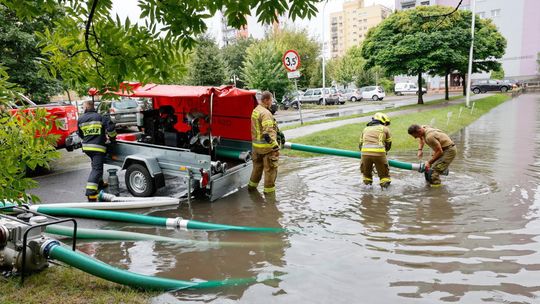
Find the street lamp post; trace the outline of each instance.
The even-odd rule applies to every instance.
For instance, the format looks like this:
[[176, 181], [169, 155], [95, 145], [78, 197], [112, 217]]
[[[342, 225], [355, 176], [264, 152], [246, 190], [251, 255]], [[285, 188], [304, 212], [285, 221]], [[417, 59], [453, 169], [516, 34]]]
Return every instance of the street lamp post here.
[[471, 29], [471, 42], [469, 56], [468, 68], [466, 93], [466, 107], [470, 108], [470, 93], [472, 68], [473, 58], [474, 41], [475, 27], [475, 0], [471, 0], [471, 10], [472, 14]]
[[322, 88], [323, 88], [322, 92], [323, 100], [323, 104], [326, 104], [325, 87], [325, 9], [326, 5], [328, 2], [328, 0], [326, 0], [323, 6], [322, 13], [323, 24], [322, 25], [322, 54], [321, 52], [322, 58]]

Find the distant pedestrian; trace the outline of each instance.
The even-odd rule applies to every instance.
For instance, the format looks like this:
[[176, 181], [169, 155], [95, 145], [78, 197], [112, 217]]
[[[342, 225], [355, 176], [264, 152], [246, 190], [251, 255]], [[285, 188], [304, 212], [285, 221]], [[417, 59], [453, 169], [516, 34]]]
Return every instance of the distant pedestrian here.
[[256, 189], [261, 179], [264, 171], [264, 187], [263, 192], [266, 194], [271, 193], [275, 193], [275, 181], [277, 177], [280, 145], [278, 143], [278, 129], [277, 124], [270, 110], [272, 105], [273, 96], [269, 91], [264, 91], [258, 106], [253, 110], [251, 118], [252, 150], [253, 169], [247, 189]]
[[89, 156], [91, 160], [91, 171], [87, 181], [85, 194], [90, 202], [97, 201], [98, 190], [107, 186], [103, 181], [103, 172], [104, 160], [107, 149], [106, 144], [106, 134], [113, 143], [116, 136], [115, 125], [108, 116], [102, 116], [95, 111], [93, 100], [88, 100], [83, 103], [84, 113], [78, 120], [78, 134], [82, 139], [82, 151]]
[[376, 168], [381, 188], [387, 188], [391, 182], [389, 171], [389, 167], [386, 155], [391, 148], [392, 140], [390, 131], [388, 127], [390, 124], [390, 119], [386, 114], [379, 112], [373, 116], [371, 121], [367, 125], [362, 132], [360, 139], [359, 148], [361, 152], [361, 166], [360, 166], [364, 184], [368, 185], [372, 185], [373, 181], [373, 165]]
[[417, 156], [421, 159], [423, 155], [423, 148], [426, 143], [433, 151], [432, 158], [425, 162], [425, 173], [426, 179], [432, 187], [437, 187], [441, 186], [440, 174], [445, 174], [457, 153], [457, 150], [454, 143], [447, 134], [440, 130], [426, 125], [421, 126], [413, 123], [408, 129], [408, 134], [419, 139], [419, 143]]

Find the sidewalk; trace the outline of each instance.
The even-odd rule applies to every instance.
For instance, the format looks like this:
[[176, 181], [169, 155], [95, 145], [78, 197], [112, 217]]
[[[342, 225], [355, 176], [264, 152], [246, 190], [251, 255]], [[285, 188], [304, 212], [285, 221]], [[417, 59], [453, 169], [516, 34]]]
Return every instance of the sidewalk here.
[[[296, 128], [283, 131], [287, 140], [293, 139], [311, 134], [317, 132], [338, 127], [349, 124], [368, 122], [372, 119], [369, 115], [365, 117], [361, 117], [342, 120], [306, 126]], [[457, 104], [461, 103], [465, 101], [465, 97], [450, 101], [447, 103], [443, 103], [431, 105], [428, 104], [421, 108], [417, 108], [401, 110], [392, 111], [387, 113], [395, 116], [417, 112], [421, 112], [438, 108], [445, 107], [449, 105]], [[471, 96], [471, 101], [477, 100], [486, 97], [492, 96], [494, 94], [480, 94]]]

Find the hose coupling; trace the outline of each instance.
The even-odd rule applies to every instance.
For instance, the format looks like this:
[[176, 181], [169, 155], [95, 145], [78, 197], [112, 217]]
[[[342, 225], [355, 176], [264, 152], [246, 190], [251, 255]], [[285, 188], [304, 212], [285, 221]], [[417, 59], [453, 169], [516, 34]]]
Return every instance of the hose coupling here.
[[107, 193], [102, 190], [101, 190], [98, 195], [98, 201], [105, 202], [112, 202], [116, 197], [117, 196], [109, 193]]
[[56, 246], [60, 246], [60, 242], [56, 240], [52, 239], [48, 239], [50, 240], [46, 240], [41, 246], [40, 249], [40, 253], [43, 257], [48, 258], [49, 258], [49, 254], [51, 249]]
[[292, 143], [290, 142], [285, 142], [283, 145], [283, 147], [287, 149], [291, 149]]
[[183, 220], [181, 217], [178, 217], [174, 218], [167, 218], [166, 221], [166, 227], [170, 227], [174, 228], [181, 227], [181, 224]]

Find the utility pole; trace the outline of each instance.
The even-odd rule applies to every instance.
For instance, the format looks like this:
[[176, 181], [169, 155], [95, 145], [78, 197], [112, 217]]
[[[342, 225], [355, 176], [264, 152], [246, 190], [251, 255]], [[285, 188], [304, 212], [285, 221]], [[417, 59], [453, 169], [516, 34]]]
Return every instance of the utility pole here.
[[468, 68], [466, 93], [466, 107], [470, 108], [470, 93], [472, 68], [473, 58], [474, 41], [475, 27], [475, 0], [471, 0], [471, 11], [472, 15], [471, 28], [471, 42], [469, 56]]
[[326, 0], [323, 6], [322, 15], [322, 23], [323, 21], [322, 30], [322, 54], [321, 52], [322, 58], [322, 85], [323, 91], [322, 89], [323, 100], [323, 104], [326, 104], [325, 87], [325, 9], [326, 5], [328, 2], [328, 0]]

